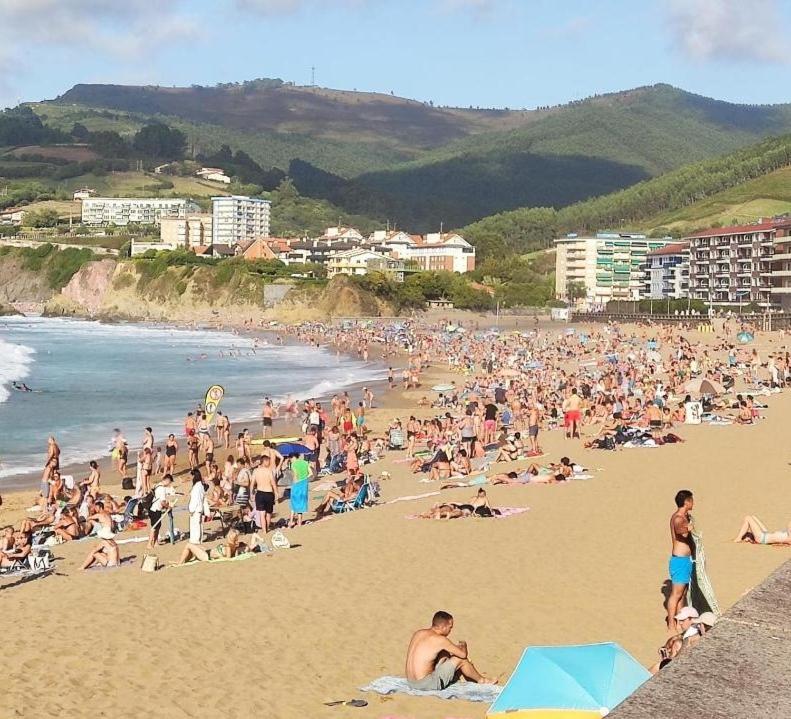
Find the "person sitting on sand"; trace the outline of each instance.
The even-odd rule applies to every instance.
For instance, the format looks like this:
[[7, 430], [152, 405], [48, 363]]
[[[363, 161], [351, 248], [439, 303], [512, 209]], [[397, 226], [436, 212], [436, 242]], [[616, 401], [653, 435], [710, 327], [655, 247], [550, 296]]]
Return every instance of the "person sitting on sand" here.
[[454, 626], [453, 617], [447, 612], [439, 611], [434, 614], [431, 626], [417, 631], [413, 634], [408, 648], [406, 660], [406, 676], [408, 684], [413, 690], [424, 691], [435, 691], [444, 689], [463, 677], [468, 681], [479, 683], [492, 684], [496, 683], [478, 672], [470, 660], [466, 642], [462, 641], [455, 643], [448, 638]]
[[97, 537], [101, 540], [100, 545], [89, 554], [82, 567], [83, 571], [95, 564], [106, 567], [120, 566], [120, 556], [118, 546], [114, 539], [111, 514], [100, 500], [94, 503], [94, 514], [89, 516], [87, 520], [94, 521], [98, 524]]
[[451, 465], [447, 454], [444, 450], [440, 450], [437, 454], [430, 468], [429, 479], [433, 481], [450, 478], [451, 474]]
[[520, 433], [518, 431], [512, 436], [507, 437], [506, 441], [500, 449], [495, 461], [500, 462], [514, 461], [519, 459], [523, 446]]
[[769, 531], [762, 521], [753, 515], [747, 515], [744, 519], [739, 531], [733, 542], [743, 542], [755, 544], [761, 544], [786, 545], [791, 544], [791, 522], [786, 530]]
[[235, 529], [229, 529], [224, 542], [211, 549], [207, 549], [201, 545], [197, 544], [187, 543], [182, 552], [179, 559], [173, 566], [186, 564], [193, 559], [204, 562], [219, 559], [231, 559], [253, 550], [254, 546], [260, 539], [254, 534], [250, 545], [240, 541], [240, 532]]
[[744, 425], [752, 425], [754, 422], [753, 412], [749, 407], [746, 401], [740, 402], [738, 413], [736, 419], [736, 423]]
[[79, 520], [76, 509], [72, 507], [65, 507], [60, 518], [54, 525], [55, 535], [62, 541], [76, 540], [83, 536], [83, 528]]
[[24, 562], [31, 553], [32, 547], [30, 534], [19, 532], [14, 535], [14, 543], [12, 548], [0, 552], [0, 567], [5, 568], [9, 568], [14, 566], [21, 562]]

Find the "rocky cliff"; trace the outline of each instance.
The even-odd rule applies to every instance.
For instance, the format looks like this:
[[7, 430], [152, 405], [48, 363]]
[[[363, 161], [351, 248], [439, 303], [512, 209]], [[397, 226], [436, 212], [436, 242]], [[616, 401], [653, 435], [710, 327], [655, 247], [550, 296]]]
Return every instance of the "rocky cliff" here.
[[247, 272], [243, 267], [225, 266], [214, 267], [197, 265], [164, 267], [144, 262], [120, 262], [110, 258], [87, 264], [77, 271], [60, 293], [53, 295], [46, 304], [44, 313], [53, 316], [85, 316], [109, 320], [141, 320], [227, 324], [241, 324], [246, 321], [278, 320], [295, 321], [343, 316], [373, 316], [391, 313], [391, 309], [344, 277], [339, 277], [324, 285], [296, 285], [281, 280], [269, 282]]

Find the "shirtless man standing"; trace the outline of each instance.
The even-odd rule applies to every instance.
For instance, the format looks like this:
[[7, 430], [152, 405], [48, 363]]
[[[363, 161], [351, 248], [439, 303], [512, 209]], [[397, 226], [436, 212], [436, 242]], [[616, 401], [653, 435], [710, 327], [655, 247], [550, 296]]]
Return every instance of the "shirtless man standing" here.
[[259, 516], [259, 524], [266, 534], [269, 530], [269, 524], [271, 520], [275, 504], [279, 499], [279, 493], [275, 478], [271, 460], [268, 455], [263, 455], [259, 466], [253, 471], [250, 489], [250, 494], [254, 501], [254, 507]]
[[579, 438], [578, 424], [581, 420], [581, 399], [578, 394], [576, 388], [572, 388], [570, 394], [563, 402], [562, 408], [565, 416], [565, 429], [567, 438]]
[[117, 470], [123, 480], [126, 476], [128, 455], [128, 445], [123, 435], [120, 430], [115, 430], [114, 447], [116, 453], [117, 465]]
[[667, 625], [670, 630], [678, 631], [678, 627], [675, 617], [686, 604], [686, 598], [693, 571], [693, 542], [691, 534], [689, 513], [694, 505], [693, 494], [688, 490], [680, 490], [675, 498], [677, 509], [671, 516], [670, 523], [672, 553], [669, 562], [669, 571], [672, 587], [667, 602]]
[[272, 428], [274, 409], [271, 401], [267, 398], [262, 410], [262, 435], [264, 439], [266, 439], [272, 436]]
[[529, 450], [531, 454], [536, 455], [540, 454], [540, 449], [538, 444], [538, 440], [540, 417], [539, 409], [535, 403], [532, 403], [529, 408], [528, 415]]
[[453, 628], [453, 618], [448, 612], [438, 611], [433, 617], [431, 627], [416, 631], [410, 642], [406, 659], [406, 676], [408, 683], [412, 689], [423, 691], [442, 690], [456, 681], [462, 676], [469, 681], [486, 684], [495, 683], [480, 674], [468, 658], [467, 642], [462, 641], [455, 643], [448, 638]]

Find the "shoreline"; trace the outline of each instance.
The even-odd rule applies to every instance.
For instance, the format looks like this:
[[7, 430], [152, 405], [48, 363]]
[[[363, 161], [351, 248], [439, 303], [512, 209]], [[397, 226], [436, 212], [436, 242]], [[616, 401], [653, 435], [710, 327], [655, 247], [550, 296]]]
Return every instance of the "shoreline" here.
[[[230, 328], [199, 324], [165, 323], [150, 321], [143, 322], [122, 320], [114, 322], [90, 318], [58, 317], [49, 317], [47, 319], [75, 319], [104, 324], [123, 325], [197, 331], [224, 332], [246, 337], [255, 340], [266, 340], [268, 345], [275, 346], [277, 337], [281, 337], [283, 346], [309, 346], [319, 348], [305, 342], [287, 332], [278, 332], [277, 328]], [[69, 461], [61, 466], [62, 475], [74, 477], [76, 482], [88, 475], [88, 464], [92, 459], [98, 462], [104, 483], [111, 477], [117, 478], [113, 460], [106, 451], [94, 453], [89, 459]], [[4, 496], [38, 489], [46, 451], [42, 450], [41, 470], [23, 471], [0, 477], [0, 495]], [[299, 403], [307, 399], [314, 399], [321, 402], [327, 402], [333, 394], [343, 392], [358, 393], [364, 385], [374, 389], [376, 398], [381, 401], [388, 389], [386, 379], [374, 380], [361, 380], [327, 389], [323, 394], [311, 397], [294, 397]], [[244, 428], [249, 428], [253, 437], [258, 437], [261, 430], [260, 413], [232, 419], [232, 435]], [[277, 417], [274, 421], [279, 424], [285, 424], [285, 433], [301, 433], [299, 421], [288, 422], [284, 417]], [[381, 358], [381, 352], [373, 351], [368, 363], [373, 366], [380, 364], [376, 369], [386, 372], [387, 368]], [[350, 350], [343, 350], [331, 344], [321, 345], [328, 350], [337, 349], [339, 355], [357, 361], [361, 360]], [[130, 441], [128, 470], [134, 475], [136, 464], [132, 457], [140, 447]], [[185, 435], [177, 431], [176, 436], [182, 446], [182, 455]], [[42, 441], [42, 446], [46, 445], [46, 436], [50, 433], [45, 431]], [[155, 447], [163, 445], [164, 439], [157, 439]], [[228, 451], [233, 453], [233, 440]], [[218, 455], [223, 448], [218, 448]]]
[[[95, 601], [95, 631], [112, 633], [120, 621], [146, 623], [152, 633], [173, 632], [173, 623], [194, 636], [188, 652], [185, 641], [167, 642], [154, 648], [156, 662], [182, 662], [189, 701], [162, 711], [200, 716], [216, 702], [217, 686], [228, 686], [252, 650], [262, 659], [262, 679], [281, 687], [263, 702], [242, 700], [243, 708], [288, 719], [321, 714], [324, 700], [362, 697], [371, 705], [359, 711], [361, 719], [380, 719], [384, 714], [429, 719], [449, 715], [483, 719], [486, 706], [396, 695], [384, 707], [375, 695], [360, 693], [358, 688], [383, 675], [401, 674], [410, 631], [427, 623], [436, 609], [444, 609], [456, 616], [458, 638], [468, 640], [475, 664], [493, 676], [508, 676], [525, 646], [616, 641], [647, 667], [665, 638], [661, 588], [667, 572], [667, 524], [676, 490], [685, 486], [696, 492], [695, 518], [705, 534], [708, 571], [721, 607], [726, 610], [790, 556], [783, 550], [731, 542], [743, 513], [756, 513], [773, 527], [784, 519], [787, 476], [784, 430], [791, 418], [791, 391], [768, 397], [767, 419], [751, 427], [678, 425], [685, 442], [660, 448], [609, 452], [587, 449], [558, 430], [541, 432], [546, 462], [567, 454], [590, 469], [593, 479], [559, 485], [487, 486], [493, 507], [530, 507], [527, 513], [503, 520], [409, 521], [438, 501], [466, 502], [475, 491], [467, 487], [442, 491], [412, 474], [395, 451], [369, 469], [374, 476], [386, 470], [392, 477], [382, 481], [382, 504], [285, 532], [296, 549], [253, 561], [140, 575], [141, 546], [124, 546], [122, 555], [137, 557], [129, 569], [80, 573], [76, 568], [93, 542], [73, 542], [56, 547], [58, 575], [6, 592], [8, 610], [26, 618], [33, 607]], [[243, 646], [227, 648], [227, 662], [206, 666], [205, 657], [229, 622], [228, 612], [151, 613], [149, 599], [194, 595], [201, 602], [231, 602], [239, 617], [260, 613], [262, 588], [273, 617], [288, 616], [290, 631], [247, 635]], [[373, 432], [378, 434], [393, 416], [431, 418], [441, 411], [415, 405], [434, 383], [463, 382], [463, 375], [436, 361], [421, 377], [422, 388], [386, 392], [368, 415]], [[152, 683], [149, 666], [128, 660], [135, 643], [119, 639], [97, 651], [113, 694], [126, 702]], [[47, 682], [12, 669], [12, 678], [28, 676], [25, 695], [0, 699], [0, 705], [18, 706], [33, 694], [45, 713], [57, 703]], [[34, 622], [10, 629], [9, 641], [32, 646], [49, 634]], [[378, 608], [363, 612], [353, 624], [340, 622], [337, 611], [316, 611], [319, 596], [322, 606], [347, 607], [352, 596], [356, 606]], [[71, 716], [86, 716], [75, 691], [56, 700]], [[175, 560], [184, 544], [155, 550], [163, 562]], [[314, 651], [317, 634], [334, 648], [332, 657]], [[66, 667], [67, 679], [76, 687], [86, 686], [86, 678]], [[114, 700], [99, 698], [94, 710], [116, 711]], [[500, 472], [525, 465], [525, 460], [494, 465]], [[52, 640], [59, 652], [72, 639], [68, 636]], [[306, 668], [317, 677], [307, 688], [302, 681]], [[544, 325], [541, 331], [560, 332], [565, 325]], [[380, 611], [388, 612], [387, 629], [381, 630]], [[278, 506], [278, 517], [288, 516], [288, 503]], [[763, 349], [768, 343], [764, 334], [755, 344]], [[311, 488], [311, 507], [321, 497]], [[636, 336], [651, 330], [628, 327]], [[690, 332], [694, 341], [708, 337]], [[154, 678], [158, 691], [166, 684]]]

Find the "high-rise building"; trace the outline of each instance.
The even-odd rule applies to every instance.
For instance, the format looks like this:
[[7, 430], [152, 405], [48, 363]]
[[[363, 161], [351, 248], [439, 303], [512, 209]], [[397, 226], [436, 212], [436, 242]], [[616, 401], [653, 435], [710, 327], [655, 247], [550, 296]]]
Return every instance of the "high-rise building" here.
[[[755, 303], [763, 307], [771, 306], [774, 298], [784, 294], [782, 284], [777, 287], [777, 292], [773, 292], [773, 269], [781, 273], [784, 260], [773, 257], [775, 242], [779, 240], [780, 249], [785, 247], [784, 237], [788, 237], [789, 220], [771, 220], [748, 225], [713, 228], [694, 234], [684, 239], [690, 243], [690, 291], [692, 298], [701, 300], [711, 305], [737, 305]], [[780, 282], [781, 274], [776, 279]]]
[[162, 242], [186, 249], [212, 244], [212, 214], [190, 214], [182, 218], [165, 218], [160, 221], [160, 236]]
[[[556, 250], [556, 296], [561, 300], [583, 299], [589, 308], [603, 307], [607, 302], [617, 300], [636, 301], [646, 296], [645, 271], [648, 260], [648, 253], [662, 248], [674, 241], [667, 239], [651, 239], [642, 234], [602, 232], [592, 236], [583, 237], [573, 234], [555, 240]], [[578, 287], [584, 294], [578, 297], [574, 293]]]
[[242, 196], [221, 196], [212, 198], [212, 244], [232, 246], [242, 242], [268, 237], [270, 232], [270, 207], [271, 203], [267, 200]]

